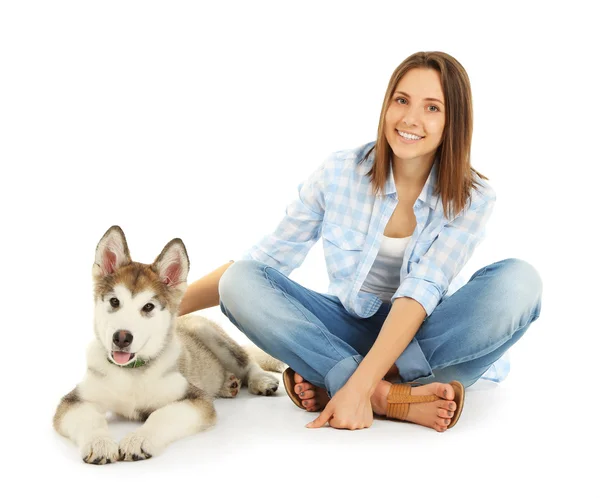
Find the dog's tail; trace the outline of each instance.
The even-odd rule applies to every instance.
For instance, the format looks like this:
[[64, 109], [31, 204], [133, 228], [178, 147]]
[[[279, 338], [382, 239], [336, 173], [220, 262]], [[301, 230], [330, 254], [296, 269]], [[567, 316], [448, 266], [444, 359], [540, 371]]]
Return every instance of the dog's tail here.
[[282, 373], [287, 367], [287, 365], [281, 361], [271, 356], [255, 345], [251, 343], [250, 344], [244, 345], [243, 348], [250, 357], [256, 361], [263, 370]]

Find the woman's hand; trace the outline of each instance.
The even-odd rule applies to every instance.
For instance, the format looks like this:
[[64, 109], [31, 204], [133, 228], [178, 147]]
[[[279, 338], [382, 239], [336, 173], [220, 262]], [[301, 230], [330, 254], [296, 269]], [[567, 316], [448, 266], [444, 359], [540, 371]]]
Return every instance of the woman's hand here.
[[305, 426], [311, 428], [321, 428], [327, 421], [331, 427], [339, 429], [348, 429], [353, 430], [367, 428], [371, 426], [373, 422], [373, 412], [368, 392], [361, 391], [344, 386], [334, 395], [318, 418]]

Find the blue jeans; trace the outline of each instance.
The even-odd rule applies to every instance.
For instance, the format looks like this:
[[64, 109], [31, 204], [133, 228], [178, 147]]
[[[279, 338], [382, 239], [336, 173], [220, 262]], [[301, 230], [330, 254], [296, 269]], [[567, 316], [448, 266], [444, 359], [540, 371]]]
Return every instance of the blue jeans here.
[[[370, 318], [355, 318], [348, 313], [337, 297], [307, 289], [271, 267], [255, 261], [241, 260], [229, 267], [220, 279], [219, 288], [221, 310], [239, 330], [261, 349], [285, 363], [314, 385], [326, 388], [330, 398], [345, 384], [374, 343], [391, 307], [389, 303], [385, 304]], [[460, 381], [467, 388], [478, 380], [490, 366], [521, 338], [531, 323], [538, 318], [541, 308], [542, 283], [538, 272], [527, 262], [517, 259], [507, 259], [487, 266], [477, 271], [465, 285], [441, 301], [429, 317], [425, 319], [411, 342], [395, 362], [402, 381], [420, 383]]]

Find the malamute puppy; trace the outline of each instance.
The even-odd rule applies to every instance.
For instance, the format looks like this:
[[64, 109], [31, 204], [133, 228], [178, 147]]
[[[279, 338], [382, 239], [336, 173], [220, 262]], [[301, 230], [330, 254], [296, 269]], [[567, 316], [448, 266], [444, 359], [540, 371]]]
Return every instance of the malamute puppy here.
[[[253, 358], [215, 323], [198, 315], [178, 316], [178, 307], [186, 289], [189, 262], [185, 246], [179, 238], [171, 240], [151, 265], [131, 261], [125, 235], [119, 226], [113, 226], [104, 235], [97, 246], [93, 270], [95, 311], [94, 316], [94, 338], [87, 350], [87, 371], [83, 379], [58, 405], [53, 422], [55, 430], [78, 445], [85, 463], [102, 464], [123, 460], [143, 460], [156, 455], [173, 441], [198, 432], [214, 424], [216, 416], [213, 400], [218, 397], [234, 397], [243, 383], [252, 394], [272, 395], [280, 385], [276, 377], [264, 371]], [[113, 440], [108, 430], [106, 415], [107, 411], [145, 423], [118, 443]], [[255, 348], [264, 367], [274, 371], [282, 372], [284, 365]]]

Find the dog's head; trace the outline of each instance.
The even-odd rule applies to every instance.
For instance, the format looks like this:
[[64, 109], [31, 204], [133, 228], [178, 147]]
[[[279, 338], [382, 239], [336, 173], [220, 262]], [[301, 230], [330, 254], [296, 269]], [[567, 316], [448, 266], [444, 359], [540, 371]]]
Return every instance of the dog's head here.
[[179, 305], [187, 286], [187, 277], [189, 269], [189, 261], [184, 244], [179, 238], [171, 240], [152, 264], [148, 265], [131, 261], [125, 235], [119, 226], [113, 226], [104, 235], [97, 246], [93, 268], [95, 313], [94, 322], [96, 335], [106, 349], [109, 360], [116, 364], [124, 366], [151, 359], [158, 355], [172, 332], [173, 323], [178, 314]]

